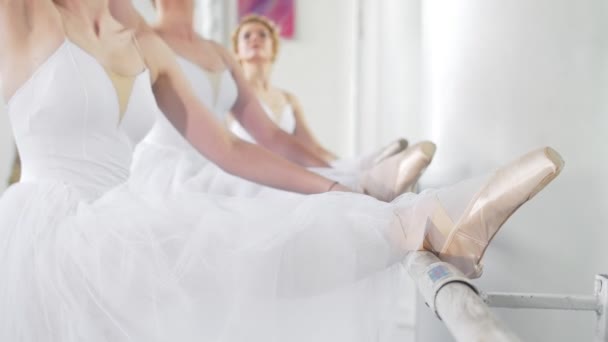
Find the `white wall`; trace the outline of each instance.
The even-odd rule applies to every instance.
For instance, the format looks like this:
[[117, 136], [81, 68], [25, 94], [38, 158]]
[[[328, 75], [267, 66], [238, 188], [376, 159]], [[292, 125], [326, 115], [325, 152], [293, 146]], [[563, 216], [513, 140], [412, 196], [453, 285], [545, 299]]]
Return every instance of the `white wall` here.
[[[508, 1], [460, 0], [451, 1], [427, 0], [423, 4], [424, 116], [426, 130], [438, 143], [438, 152], [426, 179], [426, 185], [439, 185], [487, 171], [534, 147], [551, 145], [561, 152], [567, 165], [556, 181], [513, 216], [497, 237], [485, 257], [485, 274], [477, 283], [486, 291], [544, 292], [582, 294], [592, 294], [594, 274], [608, 271], [608, 251], [605, 247], [608, 236], [608, 142], [605, 137], [608, 126], [608, 3], [604, 0], [512, 0]], [[526, 341], [592, 341], [594, 318], [593, 313], [501, 309], [496, 312]], [[419, 341], [449, 341], [442, 326], [424, 306], [420, 308]]]
[[356, 137], [357, 150], [362, 151], [385, 143], [397, 137], [405, 137], [413, 142], [424, 138], [420, 127], [421, 51], [421, 43], [420, 0], [362, 0], [361, 33], [359, 41], [359, 52], [361, 59], [358, 71], [360, 75], [357, 90], [358, 99]]

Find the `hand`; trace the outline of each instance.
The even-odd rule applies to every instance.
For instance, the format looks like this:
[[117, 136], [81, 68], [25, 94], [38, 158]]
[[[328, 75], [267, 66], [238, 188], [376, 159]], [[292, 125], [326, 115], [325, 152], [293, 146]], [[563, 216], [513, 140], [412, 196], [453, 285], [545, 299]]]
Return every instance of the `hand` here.
[[329, 187], [328, 192], [333, 191], [350, 192], [354, 192], [353, 190], [343, 185], [338, 182], [333, 182], [331, 186]]

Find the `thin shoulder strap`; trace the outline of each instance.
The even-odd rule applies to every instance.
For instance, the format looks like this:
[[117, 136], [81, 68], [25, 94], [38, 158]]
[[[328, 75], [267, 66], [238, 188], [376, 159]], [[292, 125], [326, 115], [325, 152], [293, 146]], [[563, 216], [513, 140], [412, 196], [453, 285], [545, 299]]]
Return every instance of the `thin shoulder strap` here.
[[131, 36], [132, 38], [133, 43], [142, 62], [147, 69], [147, 63], [145, 58], [143, 54], [140, 46], [135, 33], [134, 31]]

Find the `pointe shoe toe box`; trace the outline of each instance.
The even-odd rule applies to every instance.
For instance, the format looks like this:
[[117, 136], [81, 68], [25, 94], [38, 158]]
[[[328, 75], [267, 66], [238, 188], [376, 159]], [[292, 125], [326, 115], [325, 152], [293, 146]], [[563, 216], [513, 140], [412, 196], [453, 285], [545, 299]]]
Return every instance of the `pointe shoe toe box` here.
[[439, 255], [454, 263], [468, 276], [474, 276], [481, 273], [479, 264], [488, 246], [509, 217], [520, 207], [540, 191], [560, 173], [564, 165], [564, 161], [556, 151], [548, 146], [525, 155], [516, 161], [497, 171], [494, 175], [473, 199], [447, 238], [446, 242]]

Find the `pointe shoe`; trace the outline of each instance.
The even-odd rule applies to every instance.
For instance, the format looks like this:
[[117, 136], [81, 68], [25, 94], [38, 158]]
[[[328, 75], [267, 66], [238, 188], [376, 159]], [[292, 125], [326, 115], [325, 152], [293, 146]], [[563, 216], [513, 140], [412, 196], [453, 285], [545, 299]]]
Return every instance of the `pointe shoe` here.
[[388, 158], [404, 150], [408, 147], [409, 142], [403, 138], [398, 139], [393, 141], [378, 151], [374, 158], [373, 158], [370, 165], [376, 165]]
[[413, 146], [385, 159], [367, 171], [363, 177], [362, 183], [362, 187], [365, 193], [378, 199], [389, 202], [401, 194], [412, 190], [422, 173], [431, 162], [436, 149], [435, 143], [424, 141]]
[[369, 154], [360, 162], [360, 166], [361, 170], [368, 170], [370, 169], [384, 160], [404, 150], [408, 147], [408, 141], [403, 138], [399, 138]]
[[546, 147], [529, 153], [500, 169], [493, 175], [482, 189], [473, 197], [458, 221], [454, 223], [436, 197], [437, 205], [433, 213], [427, 222], [427, 229], [423, 247], [427, 250], [436, 253], [441, 260], [451, 263], [461, 270], [467, 277], [474, 278], [481, 276], [482, 268], [480, 261], [493, 238], [509, 217], [522, 205], [540, 191], [560, 173], [563, 167], [564, 163], [560, 155], [552, 148]]

